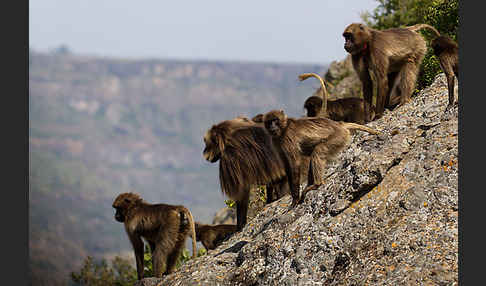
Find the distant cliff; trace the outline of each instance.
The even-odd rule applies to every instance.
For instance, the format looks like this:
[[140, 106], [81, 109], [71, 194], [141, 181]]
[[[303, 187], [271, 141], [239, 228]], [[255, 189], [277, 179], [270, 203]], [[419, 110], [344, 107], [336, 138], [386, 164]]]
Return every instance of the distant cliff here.
[[377, 136], [356, 132], [350, 145], [327, 170], [325, 185], [318, 190], [309, 193], [303, 204], [289, 211], [290, 195], [267, 206], [240, 232], [206, 255], [186, 263], [177, 272], [160, 279], [149, 278], [135, 285], [187, 285], [454, 285], [458, 281], [458, 106], [444, 113], [447, 102], [447, 85], [444, 74], [439, 74], [431, 86], [423, 90], [406, 105], [393, 111], [386, 111], [382, 118], [368, 124], [382, 133]]
[[309, 72], [324, 73], [328, 67], [323, 65], [156, 60], [131, 60], [86, 56], [67, 53], [38, 53], [31, 50], [29, 56], [29, 272], [34, 285], [65, 285], [70, 271], [78, 270], [86, 256], [90, 255], [97, 259], [122, 254], [132, 257], [131, 248], [122, 226], [113, 219], [112, 201], [118, 193], [132, 190], [141, 194], [147, 201], [187, 205], [197, 220], [209, 223], [217, 210], [225, 204], [219, 186], [217, 164], [207, 163], [202, 156], [204, 131], [216, 122], [243, 114], [249, 116], [275, 108], [283, 108], [296, 116], [303, 114], [302, 103], [319, 83], [300, 83], [297, 78], [298, 73]]

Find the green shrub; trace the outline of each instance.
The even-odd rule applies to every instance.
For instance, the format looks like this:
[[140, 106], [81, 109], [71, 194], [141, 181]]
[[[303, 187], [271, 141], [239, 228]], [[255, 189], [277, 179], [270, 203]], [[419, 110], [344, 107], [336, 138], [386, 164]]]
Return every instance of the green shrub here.
[[[133, 267], [131, 261], [117, 256], [111, 262], [111, 266], [103, 259], [96, 263], [90, 255], [85, 259], [84, 263], [79, 272], [71, 272], [71, 281], [76, 285], [103, 286], [131, 286], [137, 279], [137, 272], [135, 267]], [[153, 269], [152, 258], [150, 248], [146, 245], [144, 249], [144, 277], [153, 277]], [[187, 261], [191, 259], [192, 256], [187, 249], [183, 249], [183, 251], [176, 263], [176, 268], [178, 268]], [[203, 247], [197, 250], [197, 257], [204, 256], [207, 252]]]
[[227, 199], [223, 201], [225, 202], [225, 203], [228, 208], [234, 208], [236, 204], [236, 202], [235, 201], [230, 199]]
[[128, 260], [116, 256], [112, 261], [111, 268], [104, 258], [98, 262], [94, 262], [92, 257], [88, 256], [85, 260], [83, 265], [79, 272], [71, 272], [71, 278], [75, 285], [104, 286], [131, 286], [137, 279], [136, 270], [133, 268]]
[[[434, 26], [442, 35], [446, 35], [457, 41], [457, 34], [459, 25], [458, 8], [458, 0], [376, 0], [380, 4], [371, 12], [366, 12], [361, 15], [364, 22], [371, 27], [381, 30], [396, 27], [413, 25], [419, 23], [425, 23]], [[416, 92], [430, 85], [436, 75], [442, 72], [438, 60], [433, 54], [430, 44], [428, 50], [421, 65], [418, 77]], [[422, 30], [422, 32], [429, 44], [432, 38], [430, 32]]]

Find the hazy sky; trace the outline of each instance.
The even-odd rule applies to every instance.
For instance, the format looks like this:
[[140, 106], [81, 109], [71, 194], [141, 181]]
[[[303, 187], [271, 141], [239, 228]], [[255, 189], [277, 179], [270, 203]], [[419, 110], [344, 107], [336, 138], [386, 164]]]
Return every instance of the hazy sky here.
[[256, 0], [232, 1], [195, 0], [177, 1], [151, 0], [134, 1], [120, 0], [29, 0], [29, 43], [31, 48], [38, 51], [47, 51], [64, 43], [76, 53], [135, 58], [161, 58], [227, 60], [321, 63], [322, 64], [344, 58], [346, 54], [343, 48], [342, 32], [349, 23], [361, 21], [360, 12], [373, 10], [378, 4], [377, 0], [291, 1]]

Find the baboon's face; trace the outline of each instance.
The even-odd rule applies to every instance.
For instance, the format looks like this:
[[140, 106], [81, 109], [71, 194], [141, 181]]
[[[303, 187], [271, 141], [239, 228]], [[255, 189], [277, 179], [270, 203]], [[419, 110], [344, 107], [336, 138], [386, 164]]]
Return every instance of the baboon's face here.
[[278, 111], [271, 111], [264, 115], [264, 123], [265, 127], [272, 137], [278, 137], [282, 136], [283, 131], [286, 126], [286, 116], [283, 111], [284, 110], [280, 110]]
[[221, 154], [220, 149], [218, 145], [217, 136], [212, 128], [206, 132], [206, 133], [203, 139], [205, 144], [205, 147], [203, 151], [203, 155], [206, 160], [212, 163], [216, 162], [217, 161], [221, 158]]
[[216, 162], [220, 159], [225, 147], [225, 138], [231, 134], [231, 132], [239, 128], [253, 126], [256, 124], [248, 118], [244, 116], [239, 116], [230, 120], [226, 120], [216, 125], [213, 125], [206, 133], [203, 138], [205, 145], [205, 147], [203, 151], [203, 155], [206, 160], [212, 163]]
[[126, 221], [127, 210], [133, 206], [140, 198], [138, 195], [131, 193], [121, 193], [115, 200], [112, 205], [112, 207], [116, 210], [115, 215], [115, 220], [122, 223]]
[[124, 210], [120, 208], [116, 207], [115, 208], [116, 212], [115, 213], [115, 220], [122, 223], [126, 221], [125, 220]]
[[369, 41], [370, 37], [370, 33], [367, 27], [362, 24], [356, 23], [351, 24], [344, 30], [343, 34], [344, 40], [345, 38], [344, 48], [347, 52], [353, 55], [361, 52], [365, 45]]

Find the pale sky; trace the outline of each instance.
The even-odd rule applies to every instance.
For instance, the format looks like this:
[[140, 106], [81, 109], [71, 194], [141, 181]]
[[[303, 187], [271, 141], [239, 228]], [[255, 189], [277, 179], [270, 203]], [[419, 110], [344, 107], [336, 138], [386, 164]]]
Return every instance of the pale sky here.
[[221, 60], [280, 62], [294, 62], [318, 64], [326, 64], [334, 60], [342, 60], [346, 55], [343, 46], [342, 32], [347, 25], [353, 22], [361, 22], [360, 12], [371, 11], [379, 4], [377, 0], [303, 1], [246, 0], [242, 1], [189, 0], [183, 1], [146, 0], [139, 1], [114, 0], [29, 0], [29, 46], [36, 51], [47, 51], [64, 43], [75, 53], [115, 57], [176, 59]]

